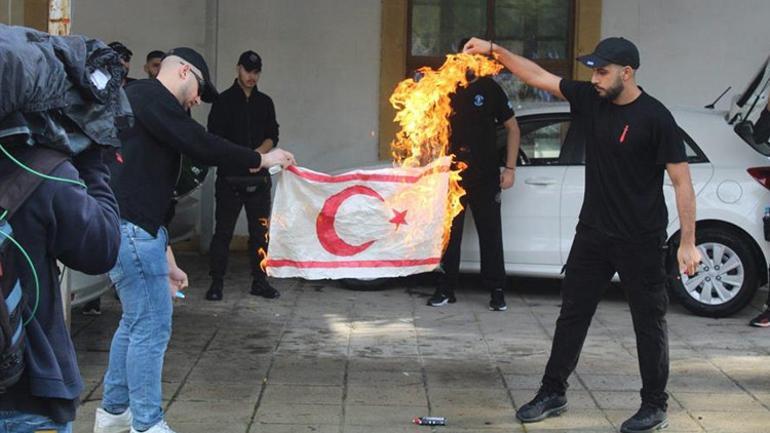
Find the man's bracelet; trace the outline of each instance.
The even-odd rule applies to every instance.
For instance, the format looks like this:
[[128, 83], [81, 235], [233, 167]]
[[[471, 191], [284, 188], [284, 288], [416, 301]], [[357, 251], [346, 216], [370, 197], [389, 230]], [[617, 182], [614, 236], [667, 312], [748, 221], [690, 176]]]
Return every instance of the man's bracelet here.
[[505, 167], [504, 165], [505, 169], [506, 169], [515, 171], [515, 167], [510, 167], [506, 165]]

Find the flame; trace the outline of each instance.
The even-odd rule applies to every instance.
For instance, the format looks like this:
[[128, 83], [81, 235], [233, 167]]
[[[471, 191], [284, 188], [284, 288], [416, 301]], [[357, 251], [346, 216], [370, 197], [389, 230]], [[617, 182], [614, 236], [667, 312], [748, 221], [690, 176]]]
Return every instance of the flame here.
[[265, 249], [260, 247], [257, 251], [258, 258], [260, 259], [260, 263], [259, 266], [263, 273], [266, 273], [267, 264], [268, 260], [267, 251], [266, 253]]
[[[472, 71], [476, 77], [496, 74], [504, 67], [493, 59], [479, 55], [454, 54], [448, 55], [445, 62], [437, 71], [426, 67], [418, 69], [419, 79], [407, 79], [399, 82], [389, 100], [397, 112], [394, 120], [401, 126], [391, 144], [392, 155], [395, 164], [401, 167], [422, 167], [442, 157], [449, 156], [449, 141], [450, 133], [449, 118], [452, 113], [450, 94], [454, 93], [458, 86], [466, 87], [469, 83], [467, 77], [467, 71]], [[456, 168], [450, 171], [449, 191], [444, 219], [444, 233], [442, 241], [442, 251], [446, 248], [453, 219], [462, 210], [461, 197], [466, 193], [459, 184], [461, 178], [460, 173], [466, 166], [460, 162]], [[429, 194], [435, 194], [436, 185], [425, 185], [423, 199]]]
[[[263, 273], [266, 273], [267, 265], [268, 261], [268, 257], [267, 253], [265, 249], [260, 247], [257, 251], [258, 258], [261, 260], [259, 266]], [[266, 229], [264, 237], [265, 245], [267, 245], [269, 241], [269, 218], [259, 218], [258, 221], [260, 225]]]

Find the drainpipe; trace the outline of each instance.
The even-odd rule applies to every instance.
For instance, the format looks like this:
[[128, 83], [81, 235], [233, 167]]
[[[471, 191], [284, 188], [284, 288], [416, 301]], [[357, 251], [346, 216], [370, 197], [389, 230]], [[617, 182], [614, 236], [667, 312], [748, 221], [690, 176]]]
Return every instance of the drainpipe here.
[[[49, 0], [48, 5], [48, 33], [53, 35], [64, 36], [69, 35], [70, 31], [70, 21], [71, 13], [70, 0]], [[72, 272], [64, 268], [61, 280], [60, 288], [65, 322], [68, 328], [71, 328], [71, 300]]]
[[49, 0], [48, 7], [48, 34], [63, 36], [70, 34], [71, 4], [70, 0]]

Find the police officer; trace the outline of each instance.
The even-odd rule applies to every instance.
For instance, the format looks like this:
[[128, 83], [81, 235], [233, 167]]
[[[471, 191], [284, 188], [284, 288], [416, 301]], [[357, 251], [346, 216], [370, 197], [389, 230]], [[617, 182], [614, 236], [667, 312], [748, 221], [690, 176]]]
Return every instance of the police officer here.
[[[240, 211], [245, 208], [249, 232], [248, 251], [252, 276], [251, 294], [271, 299], [279, 297], [280, 293], [268, 283], [265, 272], [260, 268], [261, 252], [266, 253], [268, 241], [267, 237], [271, 206], [271, 179], [265, 168], [254, 173], [244, 169], [218, 167], [217, 179], [215, 184], [216, 206], [215, 217], [216, 221], [215, 232], [210, 245], [210, 273], [212, 282], [205, 299], [215, 301], [223, 298], [223, 279], [226, 272], [230, 244]], [[272, 98], [258, 90], [257, 85], [262, 69], [262, 60], [258, 54], [249, 50], [240, 55], [236, 68], [237, 76], [232, 86], [221, 94], [212, 107], [208, 121], [208, 128], [211, 133], [221, 136], [235, 143], [262, 153], [269, 151], [278, 144], [278, 125]]]

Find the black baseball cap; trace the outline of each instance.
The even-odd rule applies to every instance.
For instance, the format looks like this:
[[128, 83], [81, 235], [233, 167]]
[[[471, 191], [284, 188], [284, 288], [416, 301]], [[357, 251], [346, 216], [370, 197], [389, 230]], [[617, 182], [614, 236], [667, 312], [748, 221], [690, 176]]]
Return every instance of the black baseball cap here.
[[250, 72], [255, 70], [260, 73], [262, 69], [262, 61], [260, 56], [254, 51], [249, 50], [242, 53], [239, 58], [237, 65], [243, 66], [246, 70]]
[[593, 53], [576, 58], [586, 66], [592, 68], [596, 68], [605, 66], [609, 64], [614, 64], [622, 66], [629, 66], [634, 69], [638, 69], [640, 64], [639, 53], [637, 47], [630, 41], [621, 37], [610, 37], [599, 42]]
[[209, 70], [205, 61], [199, 53], [193, 49], [188, 47], [178, 47], [168, 51], [167, 56], [173, 55], [181, 58], [197, 68], [202, 73], [202, 77], [204, 84], [201, 94], [201, 101], [209, 103], [214, 102], [218, 96], [218, 92], [210, 77]]

